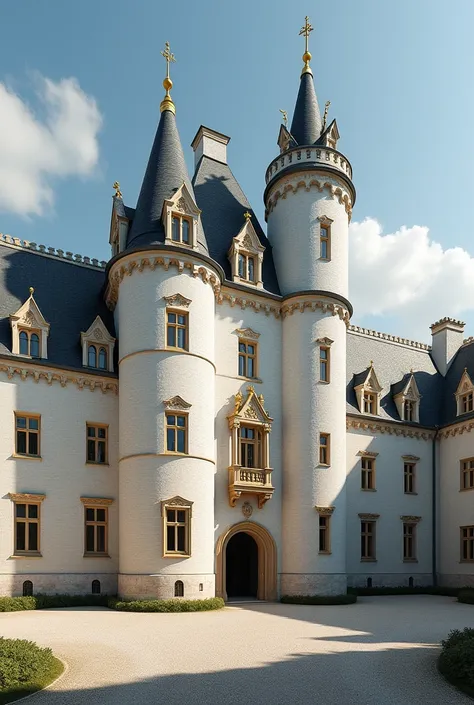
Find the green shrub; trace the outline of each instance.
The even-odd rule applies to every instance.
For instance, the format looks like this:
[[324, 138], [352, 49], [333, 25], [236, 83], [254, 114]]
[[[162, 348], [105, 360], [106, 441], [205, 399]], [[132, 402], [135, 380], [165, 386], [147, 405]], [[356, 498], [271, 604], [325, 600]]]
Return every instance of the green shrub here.
[[287, 604], [316, 605], [342, 605], [353, 604], [357, 602], [357, 595], [348, 593], [347, 594], [323, 596], [321, 595], [299, 595], [293, 596], [285, 595], [281, 597], [281, 602]]
[[36, 609], [60, 608], [75, 607], [104, 606], [106, 607], [108, 603], [108, 597], [104, 595], [94, 595], [90, 594], [82, 595], [71, 595], [63, 594], [47, 595], [39, 594], [32, 598], [15, 598], [18, 599], [34, 599], [36, 602]]
[[120, 600], [113, 598], [109, 598], [108, 603], [109, 608], [121, 611], [140, 612], [190, 612], [214, 610], [223, 608], [225, 605], [223, 598], [214, 598], [187, 600], [181, 599], [155, 600]]
[[471, 640], [472, 640], [474, 644], [474, 628], [466, 628], [463, 630], [453, 630], [449, 633], [447, 638], [441, 642], [442, 647], [444, 650], [449, 649], [454, 646], [460, 643]]
[[460, 590], [459, 588], [455, 588], [432, 586], [418, 586], [410, 587], [406, 586], [390, 587], [374, 587], [369, 588], [365, 587], [352, 588], [348, 588], [348, 593], [363, 596], [403, 595], [411, 595], [422, 594], [448, 596], [453, 597], [457, 597]]
[[474, 695], [474, 629], [465, 628], [463, 631], [455, 630], [449, 634], [447, 639], [442, 642], [442, 652], [438, 661], [438, 668], [448, 681], [471, 696]]
[[50, 648], [42, 648], [33, 642], [25, 640], [7, 639], [0, 637], [0, 702], [5, 702], [4, 695], [9, 694], [26, 694], [42, 688], [57, 677], [62, 671], [62, 665], [53, 655]]
[[472, 588], [467, 588], [459, 590], [458, 597], [458, 601], [462, 603], [473, 604], [474, 604], [474, 589]]
[[36, 597], [0, 597], [0, 612], [6, 612], [28, 610], [32, 610], [36, 609]]

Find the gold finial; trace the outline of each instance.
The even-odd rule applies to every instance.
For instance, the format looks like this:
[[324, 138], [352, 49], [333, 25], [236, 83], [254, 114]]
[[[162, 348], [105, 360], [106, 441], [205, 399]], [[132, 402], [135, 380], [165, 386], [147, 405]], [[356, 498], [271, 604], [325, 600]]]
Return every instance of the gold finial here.
[[120, 189], [120, 185], [118, 181], [115, 181], [113, 185], [113, 187], [115, 190], [115, 192], [114, 197], [123, 198], [122, 193]]
[[369, 368], [372, 368], [373, 366], [373, 360], [370, 360], [370, 363]]
[[310, 73], [312, 76], [312, 72], [309, 63], [312, 57], [309, 51], [309, 35], [314, 29], [311, 25], [309, 21], [309, 17], [307, 15], [305, 18], [305, 25], [300, 29], [299, 35], [304, 35], [305, 39], [305, 51], [302, 58], [305, 63], [302, 74], [306, 73]]
[[176, 61], [173, 53], [171, 53], [170, 48], [169, 42], [165, 42], [165, 50], [161, 52], [166, 61], [167, 70], [165, 79], [163, 81], [163, 86], [166, 90], [166, 94], [160, 106], [160, 112], [163, 112], [165, 110], [169, 110], [175, 114], [175, 106], [169, 92], [173, 85], [173, 83], [170, 77], [170, 63]]
[[287, 128], [288, 122], [288, 114], [286, 110], [279, 109], [279, 111], [282, 115], [282, 118], [285, 128]]
[[258, 399], [260, 403], [262, 406], [263, 408], [264, 406], [264, 400], [265, 402], [263, 394], [260, 394], [258, 397]]
[[244, 214], [244, 219], [245, 217], [246, 221], [248, 221], [250, 220], [252, 216], [250, 212], [248, 211], [247, 210]]
[[329, 107], [331, 103], [330, 101], [326, 101], [325, 106], [325, 108], [323, 118], [323, 122], [322, 126], [321, 133], [326, 129], [327, 118]]
[[30, 296], [33, 296], [34, 292], [34, 288], [33, 287], [29, 287], [29, 290]]
[[239, 390], [236, 394], [234, 399], [234, 413], [238, 413], [243, 397], [242, 392]]

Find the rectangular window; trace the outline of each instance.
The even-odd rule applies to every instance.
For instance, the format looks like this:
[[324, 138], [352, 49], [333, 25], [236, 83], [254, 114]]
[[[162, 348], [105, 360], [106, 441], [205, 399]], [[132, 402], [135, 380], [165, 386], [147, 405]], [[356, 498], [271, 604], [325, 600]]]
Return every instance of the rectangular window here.
[[179, 554], [186, 555], [190, 555], [190, 540], [190, 512], [189, 508], [173, 507], [165, 507], [164, 526], [164, 555], [170, 555]]
[[251, 342], [240, 340], [239, 343], [239, 354], [238, 358], [239, 376], [250, 378], [257, 378], [257, 345], [255, 342]]
[[403, 561], [412, 561], [416, 560], [416, 531], [417, 525], [414, 523], [403, 523]]
[[468, 526], [464, 527], [460, 527], [461, 537], [461, 561], [474, 561], [474, 526]]
[[166, 447], [168, 452], [187, 454], [188, 441], [187, 437], [188, 423], [188, 416], [184, 414], [170, 414], [166, 413], [166, 435], [167, 443]]
[[375, 393], [365, 391], [363, 394], [363, 413], [372, 414], [376, 414], [376, 410], [377, 406], [376, 403], [377, 401]]
[[325, 433], [320, 433], [319, 456], [319, 464], [324, 465], [330, 466], [330, 435]]
[[319, 515], [319, 553], [330, 553], [330, 516]]
[[87, 442], [87, 463], [108, 464], [108, 427], [105, 425], [90, 424], [86, 424]]
[[15, 412], [15, 433], [16, 437], [15, 448], [15, 454], [34, 457], [40, 457], [40, 415], [31, 415]]
[[361, 560], [376, 560], [375, 543], [376, 521], [361, 521]]
[[188, 350], [188, 313], [176, 311], [167, 310], [167, 347]]
[[467, 459], [461, 460], [461, 490], [474, 489], [474, 458]]
[[93, 507], [85, 506], [85, 554], [96, 554], [107, 555], [108, 549], [108, 508], [95, 506]]
[[15, 554], [22, 554], [31, 553], [38, 554], [40, 549], [40, 503], [31, 503], [15, 502], [14, 508], [15, 512]]
[[320, 382], [330, 382], [330, 348], [322, 346], [320, 348]]
[[262, 434], [260, 430], [254, 427], [246, 426], [242, 424], [238, 430], [239, 452], [240, 466], [244, 468], [262, 468], [263, 464], [262, 460], [263, 456], [262, 439]]
[[460, 413], [467, 413], [473, 411], [474, 407], [473, 402], [473, 393], [471, 392], [467, 394], [466, 394], [461, 397], [461, 406], [462, 412]]
[[240, 278], [246, 281], [255, 282], [255, 259], [253, 256], [241, 253], [239, 253], [238, 258], [238, 274]]
[[413, 422], [415, 419], [415, 404], [416, 403], [411, 400], [404, 400], [403, 404], [404, 414], [404, 420], [406, 421]]
[[375, 459], [364, 455], [361, 459], [361, 490], [375, 490]]
[[171, 237], [172, 241], [182, 244], [189, 245], [191, 244], [191, 240], [190, 236], [191, 232], [191, 220], [186, 217], [174, 214], [172, 216], [172, 228]]
[[415, 485], [416, 471], [416, 463], [406, 462], [404, 464], [404, 493], [409, 494], [416, 493]]
[[328, 261], [330, 260], [330, 226], [326, 225], [321, 225], [320, 230], [320, 259]]

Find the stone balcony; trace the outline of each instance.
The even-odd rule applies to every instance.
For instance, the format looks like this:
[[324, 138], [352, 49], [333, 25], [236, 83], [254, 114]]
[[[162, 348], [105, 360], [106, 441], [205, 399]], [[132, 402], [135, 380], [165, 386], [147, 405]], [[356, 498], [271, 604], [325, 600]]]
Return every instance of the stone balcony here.
[[285, 152], [271, 163], [266, 172], [266, 184], [268, 184], [278, 173], [291, 166], [298, 165], [302, 167], [306, 164], [310, 167], [320, 165], [325, 166], [340, 172], [350, 179], [352, 179], [352, 168], [350, 163], [345, 156], [336, 150], [328, 147], [318, 146], [314, 147], [296, 147]]
[[274, 492], [274, 488], [271, 480], [272, 472], [271, 468], [260, 469], [254, 468], [246, 468], [239, 466], [231, 466], [229, 469], [229, 501], [231, 506], [235, 506], [238, 499], [244, 494], [257, 495], [258, 507], [262, 508], [267, 500], [271, 499]]

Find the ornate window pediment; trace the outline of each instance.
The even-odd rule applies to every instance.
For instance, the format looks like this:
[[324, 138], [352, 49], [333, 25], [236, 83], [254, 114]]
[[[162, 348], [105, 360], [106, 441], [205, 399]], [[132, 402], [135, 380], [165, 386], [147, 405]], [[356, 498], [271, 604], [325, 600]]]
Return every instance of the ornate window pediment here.
[[231, 264], [233, 281], [252, 285], [258, 288], [263, 288], [262, 274], [263, 254], [265, 247], [261, 245], [257, 234], [251, 220], [251, 214], [247, 211], [244, 215], [245, 219], [244, 225], [232, 242], [231, 246], [228, 252], [228, 257]]
[[272, 470], [270, 466], [269, 449], [269, 437], [273, 420], [264, 408], [264, 400], [263, 395], [257, 395], [253, 387], [249, 386], [247, 390], [247, 395], [245, 399], [240, 391], [235, 395], [233, 412], [228, 416], [229, 427], [232, 435], [232, 453], [231, 464], [229, 468], [229, 499], [231, 506], [234, 506], [243, 493], [257, 495], [259, 508], [263, 507], [266, 501], [272, 497], [274, 490], [271, 480]]
[[294, 139], [291, 135], [286, 126], [282, 124], [280, 127], [279, 135], [278, 136], [277, 143], [280, 148], [280, 153], [284, 152], [291, 148], [296, 146], [296, 143]]
[[186, 411], [190, 409], [192, 405], [184, 400], [183, 398], [177, 395], [167, 400], [164, 400], [163, 403], [167, 410]]
[[162, 217], [165, 233], [165, 243], [171, 245], [177, 245], [197, 249], [197, 234], [199, 219], [201, 211], [197, 206], [184, 181], [182, 185], [170, 199], [166, 199], [163, 206]]
[[82, 357], [82, 363], [84, 367], [94, 368], [99, 370], [113, 372], [114, 368], [113, 363], [113, 354], [115, 342], [115, 338], [111, 336], [102, 320], [98, 315], [87, 331], [81, 333]]
[[50, 324], [46, 321], [39, 308], [34, 298], [34, 289], [30, 286], [30, 296], [20, 308], [14, 314], [10, 315], [10, 322], [12, 330], [12, 350], [13, 354], [19, 354], [36, 358], [47, 359], [47, 341], [50, 328]]
[[394, 395], [394, 399], [401, 421], [419, 422], [419, 411], [421, 396], [418, 389], [415, 378], [412, 372], [409, 378], [401, 391]]
[[474, 386], [466, 367], [465, 368], [455, 394], [457, 405], [457, 416], [474, 411]]
[[191, 304], [192, 300], [187, 298], [179, 293], [163, 297], [168, 307], [172, 307], [189, 308], [190, 304]]
[[340, 134], [338, 129], [336, 120], [334, 119], [329, 126], [324, 136], [325, 140], [325, 146], [335, 149], [337, 149], [337, 143], [340, 137]]
[[372, 362], [369, 367], [361, 377], [361, 381], [354, 387], [360, 412], [362, 413], [373, 415], [378, 415], [380, 410], [380, 400], [382, 388], [378, 381]]

